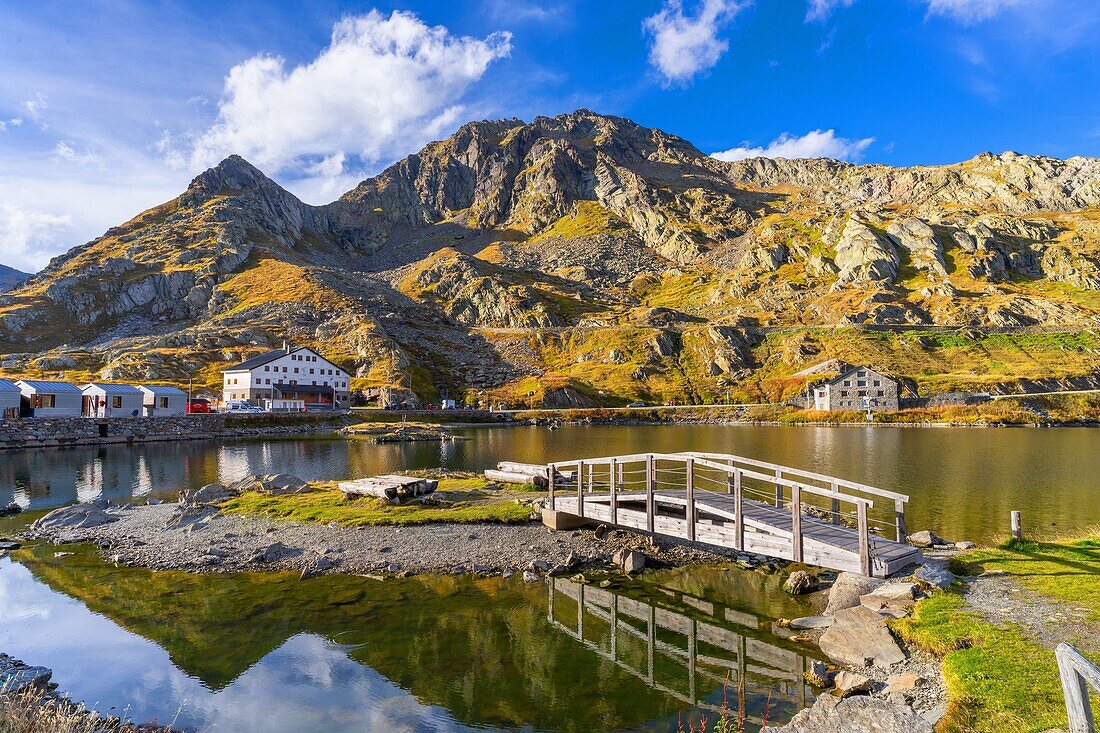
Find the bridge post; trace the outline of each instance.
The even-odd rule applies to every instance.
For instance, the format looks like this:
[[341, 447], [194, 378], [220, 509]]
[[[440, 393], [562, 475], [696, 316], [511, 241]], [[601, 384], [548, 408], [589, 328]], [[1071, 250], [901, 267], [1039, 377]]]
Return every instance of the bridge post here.
[[694, 542], [696, 533], [696, 515], [694, 495], [694, 458], [688, 457], [685, 462], [686, 501], [687, 539]]
[[553, 465], [548, 464], [547, 469], [548, 491], [548, 495], [549, 507], [551, 511], [555, 511], [555, 475], [556, 471]]
[[616, 459], [612, 458], [609, 465], [610, 508], [611, 516], [611, 522], [614, 526], [618, 524], [617, 479], [618, 481], [617, 469], [621, 468]]
[[801, 487], [797, 484], [792, 485], [792, 499], [791, 503], [792, 521], [792, 558], [794, 562], [799, 563], [803, 562], [803, 547], [802, 526], [801, 503]]
[[775, 476], [777, 480], [775, 487], [775, 507], [782, 507], [783, 499], [783, 485], [777, 481], [782, 478], [782, 469], [777, 467], [775, 470]]
[[[831, 516], [832, 524], [837, 525], [841, 524], [840, 509], [840, 500], [834, 497], [831, 502]], [[835, 479], [830, 482], [830, 489], [833, 494], [839, 494], [839, 487], [837, 482]]]
[[577, 492], [578, 516], [584, 518], [584, 461], [577, 461]]
[[654, 519], [655, 511], [655, 500], [654, 493], [655, 473], [656, 469], [653, 454], [648, 454], [646, 458], [646, 501], [647, 523], [647, 531], [652, 535], [655, 530], [655, 523]]
[[858, 534], [860, 562], [861, 573], [867, 576], [871, 576], [870, 550], [870, 540], [867, 516], [867, 505], [860, 501], [857, 505], [857, 512]]
[[[736, 470], [727, 474], [727, 494], [734, 494], [734, 475], [737, 473]], [[727, 461], [727, 464], [730, 468], [734, 468], [735, 463], [732, 459]]]
[[735, 468], [733, 476], [733, 492], [735, 504], [735, 548], [741, 552], [744, 548], [744, 524], [743, 503], [742, 480], [741, 470]]
[[898, 543], [905, 543], [907, 534], [907, 526], [905, 516], [905, 503], [899, 499], [895, 499], [896, 538]]

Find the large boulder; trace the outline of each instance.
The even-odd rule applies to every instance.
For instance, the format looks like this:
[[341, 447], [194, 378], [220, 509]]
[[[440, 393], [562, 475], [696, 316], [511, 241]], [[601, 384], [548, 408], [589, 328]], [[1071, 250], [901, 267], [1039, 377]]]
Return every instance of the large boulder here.
[[886, 231], [894, 244], [907, 253], [913, 267], [943, 278], [947, 273], [943, 257], [943, 248], [934, 230], [922, 219], [900, 219], [890, 224]]
[[0, 690], [9, 695], [21, 692], [29, 688], [46, 688], [52, 676], [52, 670], [39, 666], [28, 666], [13, 661], [13, 663], [0, 665]]
[[834, 260], [840, 271], [834, 288], [839, 288], [848, 285], [866, 285], [877, 282], [892, 283], [897, 276], [899, 258], [891, 242], [881, 237], [867, 224], [853, 216], [847, 222], [837, 242]]
[[817, 577], [806, 571], [799, 570], [790, 574], [784, 584], [784, 589], [788, 594], [795, 595], [799, 595], [811, 592], [817, 590], [818, 586], [818, 581]]
[[907, 705], [900, 705], [883, 698], [861, 695], [842, 699], [831, 695], [823, 695], [818, 697], [813, 707], [801, 711], [786, 725], [779, 727], [764, 727], [760, 733], [933, 733], [933, 726]]
[[211, 483], [197, 489], [184, 489], [179, 493], [179, 504], [194, 506], [219, 503], [232, 498], [235, 494], [219, 483]]
[[907, 539], [910, 545], [922, 548], [929, 548], [938, 545], [945, 545], [949, 543], [934, 532], [930, 530], [923, 530], [910, 535]]
[[886, 667], [905, 660], [905, 655], [891, 634], [883, 617], [875, 611], [862, 605], [837, 611], [834, 615], [834, 623], [822, 635], [819, 641], [820, 649], [834, 661], [840, 664], [860, 667], [868, 665]]
[[926, 561], [913, 575], [914, 579], [922, 583], [942, 589], [948, 588], [955, 583], [958, 579], [956, 575], [947, 569], [946, 565], [942, 562]]
[[871, 592], [882, 585], [884, 581], [855, 573], [847, 572], [840, 572], [829, 591], [828, 602], [824, 615], [831, 615], [837, 611], [842, 609], [860, 605], [860, 597]]
[[624, 573], [630, 574], [640, 572], [644, 569], [646, 559], [644, 554], [634, 550], [624, 549], [614, 553], [613, 560]]
[[118, 521], [119, 517], [107, 512], [104, 507], [96, 503], [82, 503], [54, 510], [33, 523], [32, 529], [46, 533], [53, 533], [67, 530], [91, 528]]
[[257, 482], [257, 490], [263, 493], [274, 495], [290, 495], [311, 492], [310, 484], [297, 477], [282, 473], [262, 476]]

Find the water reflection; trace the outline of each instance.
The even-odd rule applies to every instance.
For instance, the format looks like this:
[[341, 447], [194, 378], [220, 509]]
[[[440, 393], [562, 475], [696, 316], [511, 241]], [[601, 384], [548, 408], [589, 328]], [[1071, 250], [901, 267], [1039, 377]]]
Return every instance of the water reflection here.
[[633, 452], [697, 450], [729, 452], [843, 477], [910, 494], [909, 527], [933, 527], [945, 536], [983, 541], [1003, 536], [1010, 510], [1022, 510], [1028, 529], [1071, 532], [1100, 521], [1100, 431], [1093, 429], [1008, 429], [725, 426], [568, 426], [556, 431], [535, 427], [461, 429], [467, 440], [451, 443], [374, 444], [366, 440], [324, 437], [188, 442], [93, 448], [49, 449], [0, 453], [0, 504], [14, 499], [25, 507], [43, 508], [100, 496], [121, 499], [150, 495], [173, 496], [182, 488], [217, 481], [231, 481], [248, 474], [282, 471], [317, 480], [341, 479], [405, 469], [440, 466], [477, 471], [503, 460], [538, 462]]

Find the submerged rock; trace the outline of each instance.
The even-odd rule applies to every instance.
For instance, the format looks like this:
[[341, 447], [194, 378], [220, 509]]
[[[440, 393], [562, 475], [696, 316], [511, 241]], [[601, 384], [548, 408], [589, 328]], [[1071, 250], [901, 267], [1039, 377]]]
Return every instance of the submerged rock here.
[[813, 591], [818, 588], [818, 582], [817, 577], [806, 571], [799, 570], [794, 572], [789, 576], [784, 584], [784, 589], [788, 594], [795, 595], [799, 595]]
[[933, 733], [933, 726], [910, 707], [879, 698], [862, 695], [841, 699], [831, 695], [819, 696], [813, 707], [801, 711], [786, 725], [779, 727], [764, 727], [760, 733]]

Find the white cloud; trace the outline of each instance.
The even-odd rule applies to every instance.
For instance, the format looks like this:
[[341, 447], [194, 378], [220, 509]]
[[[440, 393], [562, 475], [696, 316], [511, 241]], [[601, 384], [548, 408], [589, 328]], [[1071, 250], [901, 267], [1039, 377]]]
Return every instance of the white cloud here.
[[341, 171], [352, 155], [371, 163], [420, 145], [464, 115], [460, 101], [469, 86], [481, 78], [491, 63], [510, 54], [511, 35], [501, 31], [482, 39], [454, 36], [444, 26], [429, 27], [412, 13], [397, 11], [388, 16], [373, 10], [365, 15], [344, 18], [334, 26], [331, 43], [313, 62], [288, 69], [284, 58], [258, 54], [232, 68], [227, 76], [216, 122], [196, 139], [191, 157], [193, 166], [211, 165], [230, 153], [238, 153], [269, 173], [304, 172], [312, 165], [321, 175]]
[[806, 20], [811, 21], [822, 20], [832, 13], [835, 9], [843, 7], [850, 7], [854, 2], [854, 0], [808, 0]]
[[823, 131], [815, 130], [799, 137], [784, 133], [764, 147], [755, 147], [743, 146], [724, 151], [713, 153], [712, 157], [725, 161], [734, 161], [757, 157], [794, 159], [799, 158], [815, 158], [822, 157], [853, 161], [859, 160], [866, 149], [874, 142], [875, 138], [871, 137], [855, 140], [838, 137], [833, 129]]
[[48, 101], [46, 96], [37, 91], [34, 98], [26, 100], [21, 105], [22, 109], [33, 119], [38, 119], [41, 115], [42, 111], [48, 107]]
[[667, 82], [687, 82], [698, 73], [714, 66], [728, 49], [728, 42], [718, 37], [719, 31], [750, 3], [737, 0], [702, 0], [695, 17], [685, 16], [682, 0], [666, 0], [661, 10], [643, 21], [643, 29], [652, 36], [649, 57], [650, 62], [664, 77]]
[[63, 140], [57, 142], [54, 149], [53, 156], [55, 161], [67, 161], [85, 165], [98, 165], [103, 162], [98, 156], [89, 151], [78, 151], [71, 141]]
[[53, 214], [32, 209], [19, 207], [7, 201], [0, 201], [0, 263], [23, 270], [36, 271], [41, 265], [43, 253], [55, 251], [57, 236], [67, 231], [72, 221], [70, 216]]
[[929, 15], [941, 15], [950, 17], [965, 24], [972, 23], [988, 19], [1007, 8], [1020, 5], [1024, 0], [927, 0]]

